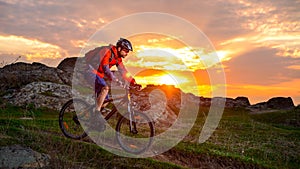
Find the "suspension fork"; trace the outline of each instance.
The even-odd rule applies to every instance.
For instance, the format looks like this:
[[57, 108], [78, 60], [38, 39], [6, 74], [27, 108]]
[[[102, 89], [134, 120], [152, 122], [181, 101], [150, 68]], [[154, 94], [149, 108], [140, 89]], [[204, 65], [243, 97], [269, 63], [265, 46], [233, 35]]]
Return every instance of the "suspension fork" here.
[[129, 128], [131, 133], [135, 134], [139, 133], [138, 132], [136, 128], [136, 122], [134, 116], [134, 111], [132, 111], [131, 107], [130, 102], [128, 102], [128, 106], [127, 108], [129, 115]]

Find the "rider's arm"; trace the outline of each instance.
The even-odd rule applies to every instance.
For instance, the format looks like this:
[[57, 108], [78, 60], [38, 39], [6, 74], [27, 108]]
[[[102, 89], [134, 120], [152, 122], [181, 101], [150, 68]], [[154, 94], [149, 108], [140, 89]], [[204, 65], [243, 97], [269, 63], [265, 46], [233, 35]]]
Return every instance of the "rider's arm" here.
[[117, 81], [117, 79], [111, 71], [109, 67], [109, 65], [103, 65], [103, 68], [104, 72], [111, 80], [116, 81]]
[[122, 62], [123, 61], [119, 61], [117, 65], [118, 70], [122, 75], [123, 79], [124, 79], [132, 84], [135, 84], [136, 83], [135, 80], [130, 74], [127, 70]]
[[105, 54], [102, 61], [101, 62], [102, 68], [104, 72], [111, 80], [116, 81], [117, 81], [117, 79], [111, 71], [109, 65], [109, 59], [111, 55], [111, 51], [109, 50], [108, 49], [105, 53]]

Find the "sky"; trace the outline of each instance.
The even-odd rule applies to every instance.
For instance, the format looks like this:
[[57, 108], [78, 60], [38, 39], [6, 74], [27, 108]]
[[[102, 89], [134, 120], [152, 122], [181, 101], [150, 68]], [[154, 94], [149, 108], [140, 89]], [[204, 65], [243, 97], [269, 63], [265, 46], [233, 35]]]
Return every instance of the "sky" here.
[[[119, 29], [113, 29], [116, 36], [124, 36], [132, 41], [135, 50], [124, 62], [141, 83], [175, 84], [187, 92], [191, 92], [197, 95], [211, 96], [212, 91], [218, 88], [218, 84], [211, 82], [214, 77], [208, 70], [222, 70], [226, 79], [226, 96], [234, 98], [238, 96], [247, 96], [252, 104], [268, 100], [273, 97], [291, 97], [296, 105], [300, 103], [300, 0], [225, 0], [205, 1], [191, 0], [187, 1], [179, 0], [156, 0], [148, 1], [144, 0], [134, 1], [127, 0], [115, 1], [92, 0], [88, 1], [80, 0], [65, 1], [57, 0], [0, 0], [0, 67], [17, 61], [28, 62], [40, 62], [50, 66], [57, 66], [61, 60], [67, 57], [74, 57], [82, 54], [82, 50], [95, 37], [97, 32], [106, 33], [114, 24]], [[130, 20], [131, 16], [146, 12], [155, 12], [163, 15], [168, 14], [173, 18], [177, 17], [180, 24], [155, 15], [151, 18]], [[155, 33], [129, 34], [130, 30], [143, 29], [144, 22], [155, 23], [151, 29], [157, 28], [156, 33], [161, 28], [161, 34]], [[196, 28], [203, 33], [199, 43], [191, 43], [199, 34], [189, 31], [188, 26]], [[106, 36], [101, 34], [101, 38], [107, 43], [115, 43], [116, 39], [113, 35]], [[211, 59], [211, 49], [215, 49], [219, 63]], [[195, 77], [196, 85], [191, 83], [191, 76]], [[188, 23], [186, 27], [181, 23]]]

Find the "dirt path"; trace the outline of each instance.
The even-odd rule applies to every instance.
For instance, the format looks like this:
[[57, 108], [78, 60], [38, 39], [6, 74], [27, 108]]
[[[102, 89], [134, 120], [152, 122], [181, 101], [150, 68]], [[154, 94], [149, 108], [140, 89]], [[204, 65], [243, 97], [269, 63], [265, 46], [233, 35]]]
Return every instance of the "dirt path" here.
[[[239, 160], [228, 157], [213, 156], [208, 154], [196, 154], [178, 151], [174, 149], [172, 149], [162, 154], [152, 157], [151, 158], [158, 161], [171, 163], [184, 167], [189, 168], [210, 169], [229, 169], [227, 168], [234, 169], [264, 169], [263, 167], [253, 164], [251, 164], [239, 161]], [[96, 144], [88, 137], [87, 137], [82, 140], [80, 140], [80, 141], [92, 144]], [[64, 137], [62, 134], [44, 131], [44, 134], [48, 134], [53, 135]], [[119, 147], [111, 146], [111, 148], [115, 148], [120, 149]], [[110, 145], [105, 145], [108, 146]]]
[[243, 162], [239, 161], [239, 160], [227, 157], [221, 157], [213, 156], [206, 154], [196, 154], [181, 152], [172, 149], [160, 155], [153, 157], [155, 160], [167, 162], [189, 168], [210, 169], [240, 169], [263, 169], [263, 167], [254, 164], [250, 164]]
[[275, 112], [280, 110], [271, 109], [269, 110], [263, 110], [253, 109], [252, 111], [251, 109], [249, 113], [252, 114], [257, 114], [270, 113]]

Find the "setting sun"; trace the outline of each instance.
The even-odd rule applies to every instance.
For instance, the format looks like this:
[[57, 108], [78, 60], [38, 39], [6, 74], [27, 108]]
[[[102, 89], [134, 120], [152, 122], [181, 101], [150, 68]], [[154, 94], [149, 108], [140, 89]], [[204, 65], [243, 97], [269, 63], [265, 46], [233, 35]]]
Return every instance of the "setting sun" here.
[[174, 79], [169, 75], [166, 74], [166, 75], [161, 76], [159, 79], [159, 83], [161, 84], [172, 85], [176, 85], [177, 84], [175, 79]]
[[[131, 56], [125, 59], [125, 64], [129, 71], [133, 74], [137, 81], [139, 83], [145, 86], [149, 84], [158, 85], [173, 85], [177, 88], [179, 88], [184, 92], [192, 93], [196, 95], [203, 94], [208, 97], [212, 96], [212, 90], [218, 90], [218, 87], [202, 87], [205, 86], [210, 86], [212, 83], [206, 81], [209, 73], [213, 76], [217, 75], [214, 73], [217, 69], [221, 73], [222, 66], [220, 66], [220, 62], [229, 59], [229, 51], [224, 50], [220, 51], [216, 51], [206, 45], [194, 47], [181, 42], [179, 37], [170, 37], [166, 35], [151, 33], [146, 33], [144, 34], [131, 36], [129, 39], [134, 45], [134, 51]], [[218, 84], [212, 84], [215, 85], [220, 85], [218, 80]], [[217, 77], [218, 79], [221, 74], [220, 73]], [[204, 73], [199, 73], [200, 71]], [[207, 70], [211, 69], [211, 71]]]
[[144, 69], [146, 70], [142, 70], [135, 74], [134, 76], [137, 82], [144, 86], [149, 85], [147, 84], [160, 85], [173, 85], [176, 87], [184, 86], [184, 84], [189, 83], [190, 80], [189, 79], [187, 75], [176, 72], [167, 71], [151, 69]]

